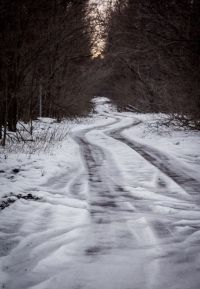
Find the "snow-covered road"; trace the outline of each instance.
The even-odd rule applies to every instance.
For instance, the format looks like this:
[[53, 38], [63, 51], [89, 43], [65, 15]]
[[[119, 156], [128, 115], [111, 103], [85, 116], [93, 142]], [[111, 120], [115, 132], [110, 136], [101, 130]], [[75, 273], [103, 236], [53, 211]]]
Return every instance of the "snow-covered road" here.
[[[200, 179], [195, 171], [191, 171], [189, 165], [180, 160], [175, 154], [172, 155], [156, 146], [140, 140], [134, 136], [134, 130], [138, 128], [142, 121], [139, 117], [124, 113], [119, 113], [107, 107], [106, 100], [97, 99], [96, 104], [104, 120], [97, 119], [92, 125], [80, 125], [72, 131], [71, 138], [72, 150], [68, 152], [73, 160], [70, 167], [65, 167], [64, 161], [59, 169], [42, 183], [29, 186], [28, 191], [43, 197], [40, 202], [19, 200], [0, 213], [1, 242], [0, 261], [0, 288], [17, 289], [159, 289], [200, 289]], [[66, 156], [62, 152], [62, 159]]]

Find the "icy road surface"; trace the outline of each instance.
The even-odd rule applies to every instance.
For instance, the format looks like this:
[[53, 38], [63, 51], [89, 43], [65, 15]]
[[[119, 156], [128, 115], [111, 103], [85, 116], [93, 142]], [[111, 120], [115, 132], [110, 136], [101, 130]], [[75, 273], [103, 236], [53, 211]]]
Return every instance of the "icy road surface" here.
[[72, 130], [70, 147], [62, 151], [62, 155], [59, 160], [59, 166], [41, 185], [36, 181], [29, 185], [29, 192], [42, 196], [42, 200], [38, 202], [34, 201], [18, 200], [14, 204], [0, 212], [1, 243], [0, 258], [0, 288], [15, 289], [169, 289], [200, 289], [200, 179], [198, 173], [199, 163], [193, 164], [180, 158], [178, 150], [172, 155], [165, 150], [160, 149], [159, 142], [143, 141], [133, 134], [140, 127], [142, 120], [139, 116], [116, 112], [108, 103], [106, 99], [95, 99], [96, 109], [101, 118], [88, 125], [79, 125]]

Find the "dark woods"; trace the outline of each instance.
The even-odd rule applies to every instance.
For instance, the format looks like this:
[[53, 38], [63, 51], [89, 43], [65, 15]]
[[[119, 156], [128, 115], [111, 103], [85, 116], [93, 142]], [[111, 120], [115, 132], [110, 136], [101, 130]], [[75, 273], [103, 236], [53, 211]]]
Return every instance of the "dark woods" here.
[[[183, 0], [155, 1], [145, 0], [107, 1], [107, 11], [103, 15], [94, 11], [89, 0], [51, 0], [0, 0], [0, 135], [1, 143], [5, 145], [6, 131], [16, 131], [17, 121], [30, 122], [39, 116], [55, 117], [59, 120], [63, 117], [69, 116], [84, 115], [89, 111], [89, 100], [94, 95], [106, 95], [110, 97], [121, 107], [125, 107], [130, 104], [140, 111], [147, 112], [166, 112], [179, 119], [182, 125], [188, 125], [194, 128], [200, 128], [200, 0]], [[103, 57], [91, 58], [95, 40], [97, 49], [104, 43]]]
[[1, 64], [0, 71], [0, 138], [2, 138], [2, 127], [4, 127], [4, 135], [7, 129], [11, 131], [16, 131], [17, 120], [22, 120], [28, 122], [39, 116], [57, 117], [59, 119], [64, 116], [80, 114], [80, 107], [82, 104], [81, 113], [87, 110], [86, 104], [81, 101], [80, 96], [84, 66], [87, 60], [90, 56], [90, 39], [89, 26], [87, 22], [89, 10], [87, 0], [74, 1], [72, 0], [54, 0], [50, 1], [44, 0], [1, 0], [0, 5], [0, 60]]
[[181, 121], [181, 125], [189, 125], [194, 128], [200, 128], [200, 0], [171, 0], [167, 1], [133, 0], [122, 1], [118, 0], [116, 3], [116, 8], [111, 11], [108, 26], [107, 35], [106, 54], [105, 61], [112, 63], [112, 72], [110, 73], [109, 80], [104, 86], [104, 91], [108, 93], [117, 101], [119, 105], [124, 106], [131, 104], [139, 110], [148, 112], [167, 112]]

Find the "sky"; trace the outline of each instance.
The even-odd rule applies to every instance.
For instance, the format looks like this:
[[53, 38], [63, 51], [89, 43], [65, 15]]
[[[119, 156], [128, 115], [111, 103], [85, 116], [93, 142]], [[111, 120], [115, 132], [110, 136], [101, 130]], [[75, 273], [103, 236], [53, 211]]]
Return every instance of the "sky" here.
[[[105, 42], [103, 38], [100, 37], [103, 36], [104, 30], [101, 26], [96, 23], [95, 22], [96, 33], [97, 39], [98, 39], [94, 46], [92, 51], [93, 55], [94, 58], [99, 56], [103, 54], [103, 51], [105, 46]], [[106, 10], [109, 2], [111, 1], [109, 0], [90, 0], [91, 4], [97, 4], [97, 9], [95, 13], [94, 11], [94, 15], [95, 17], [98, 13], [100, 17], [106, 21], [106, 19], [104, 18], [106, 14]], [[116, 0], [112, 0], [113, 4], [115, 1]]]

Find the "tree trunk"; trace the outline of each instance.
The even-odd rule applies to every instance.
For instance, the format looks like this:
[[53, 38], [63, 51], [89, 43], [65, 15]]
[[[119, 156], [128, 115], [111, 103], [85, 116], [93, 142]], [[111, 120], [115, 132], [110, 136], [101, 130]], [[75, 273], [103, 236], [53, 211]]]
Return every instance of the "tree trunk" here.
[[14, 132], [16, 132], [17, 128], [17, 99], [18, 98], [15, 97], [11, 98], [9, 103], [8, 106], [8, 130]]

